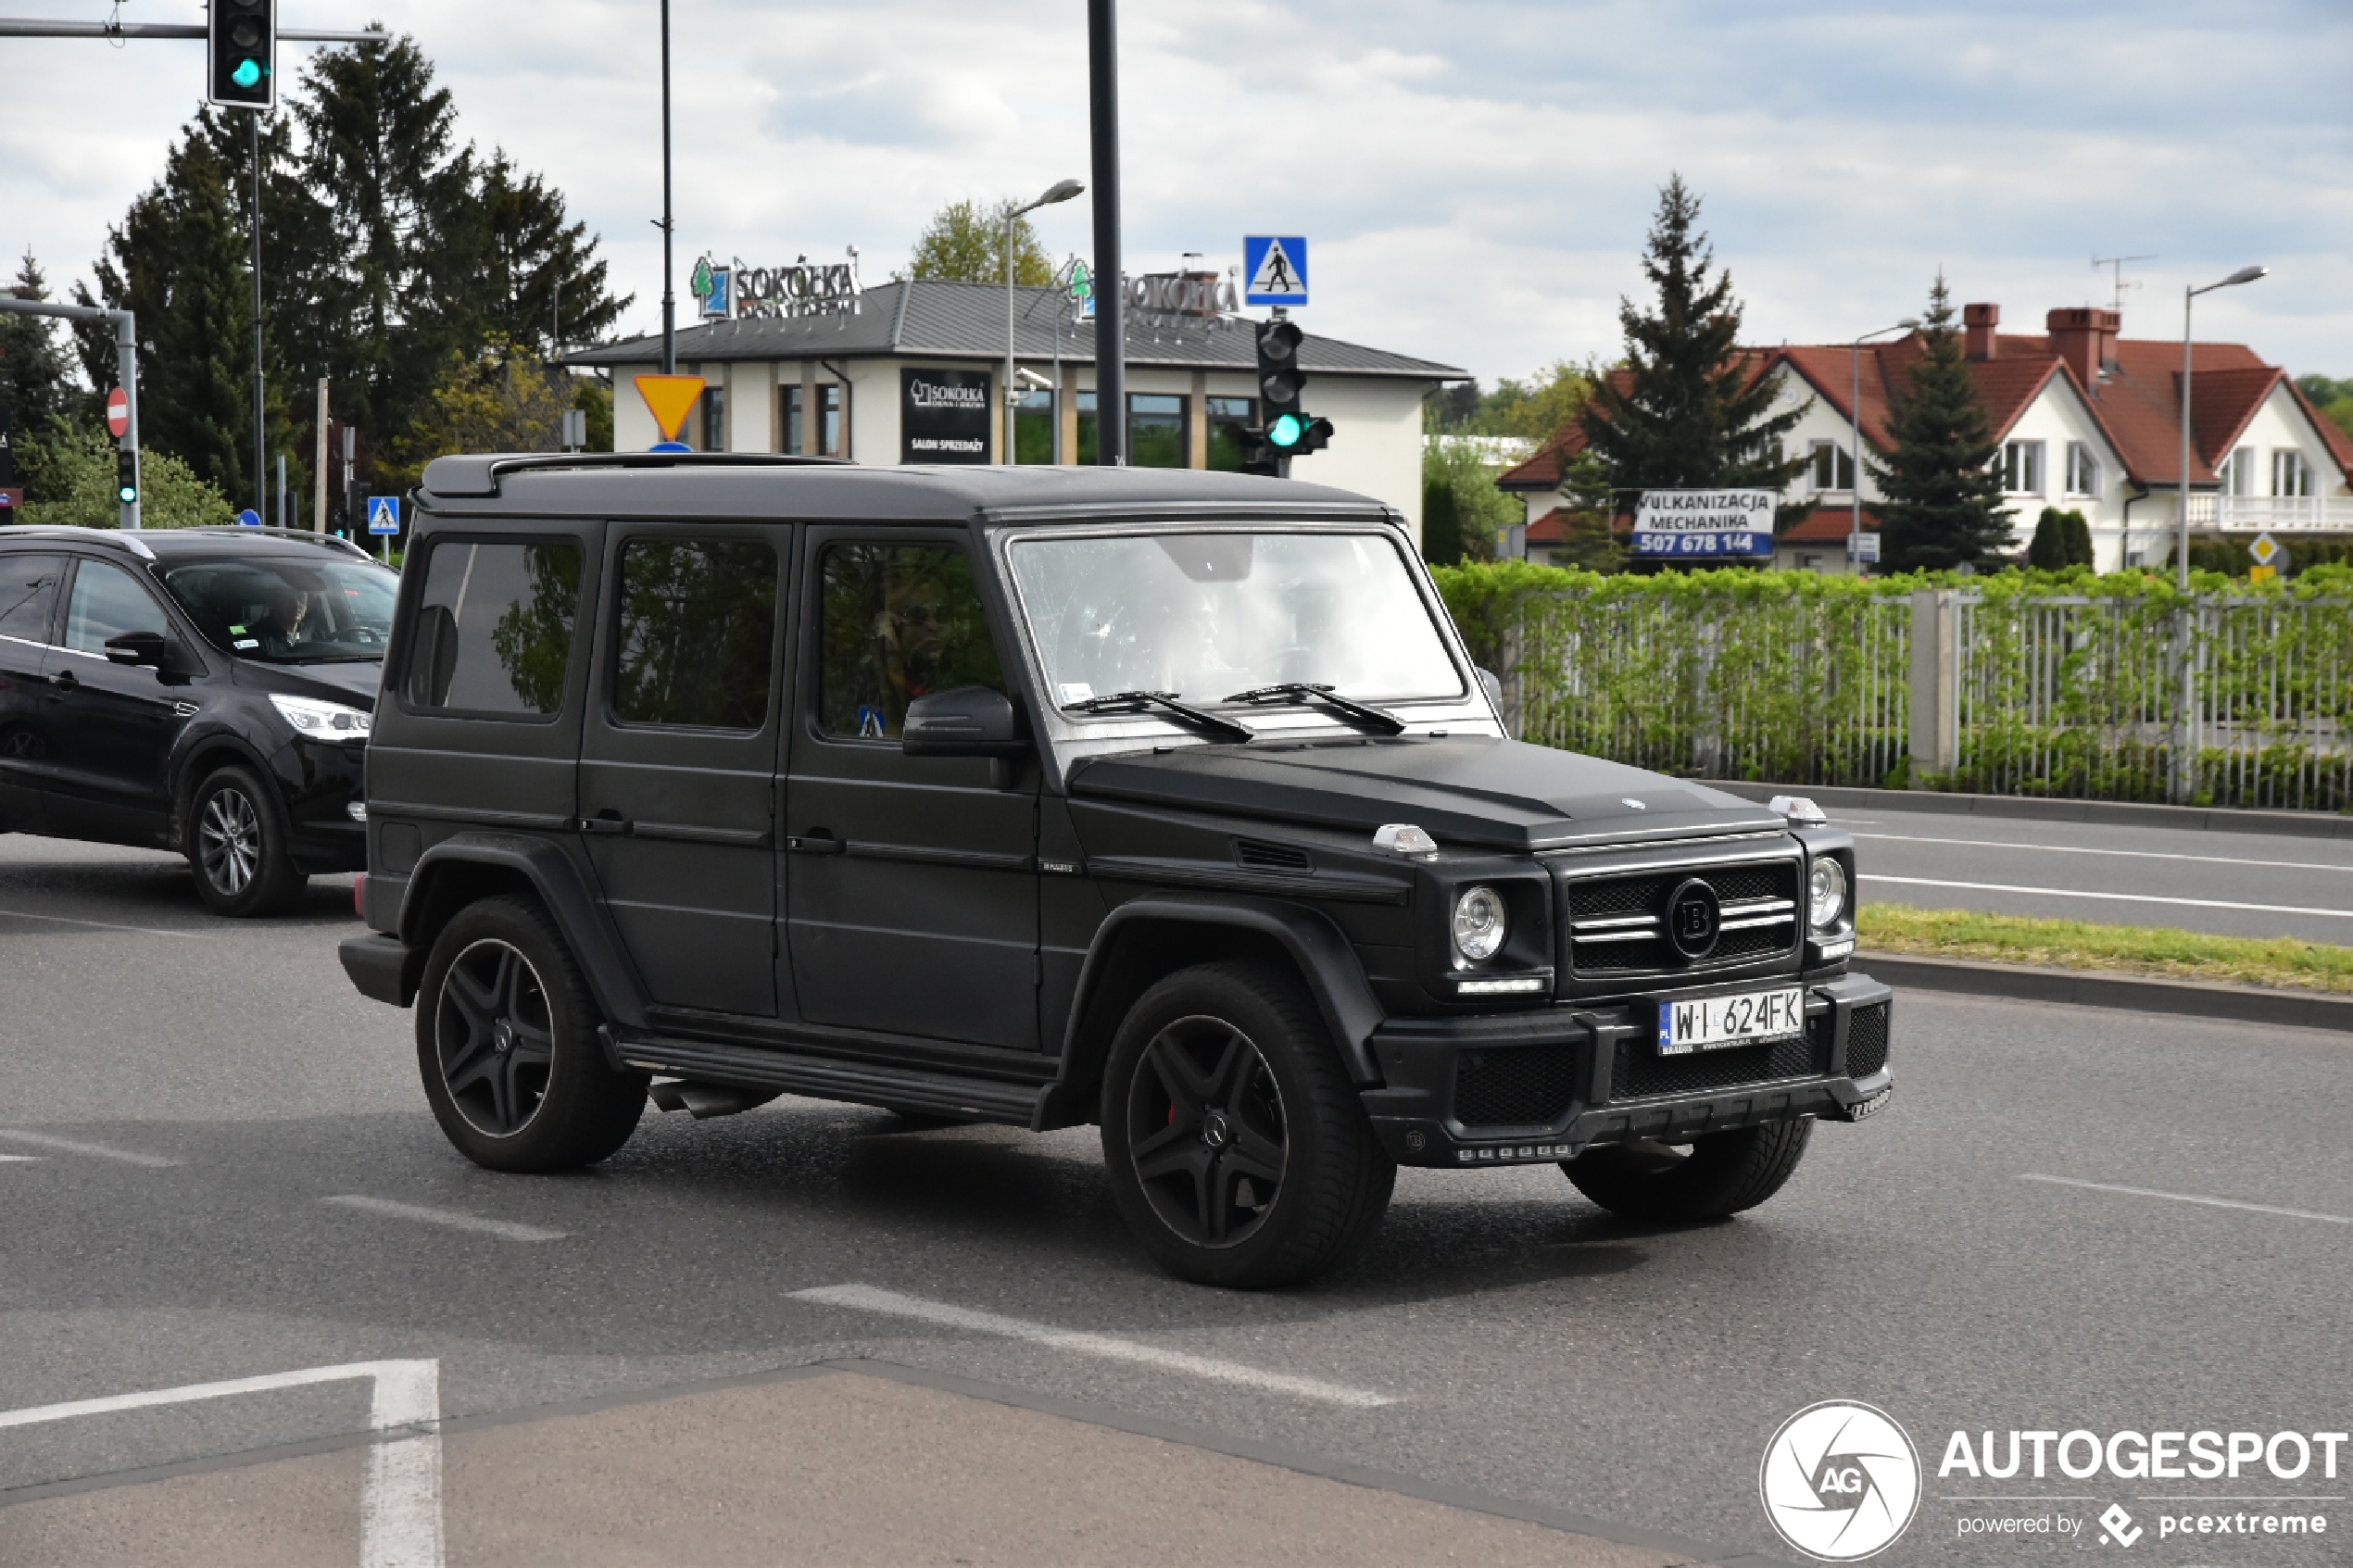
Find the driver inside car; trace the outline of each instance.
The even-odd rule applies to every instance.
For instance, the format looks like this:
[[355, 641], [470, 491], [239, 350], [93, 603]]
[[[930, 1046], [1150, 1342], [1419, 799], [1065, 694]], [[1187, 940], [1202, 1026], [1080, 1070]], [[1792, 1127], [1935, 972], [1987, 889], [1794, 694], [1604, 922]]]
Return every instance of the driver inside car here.
[[281, 581], [273, 583], [267, 590], [268, 615], [249, 628], [248, 634], [259, 639], [263, 654], [281, 658], [295, 653], [304, 637], [310, 608], [310, 596]]

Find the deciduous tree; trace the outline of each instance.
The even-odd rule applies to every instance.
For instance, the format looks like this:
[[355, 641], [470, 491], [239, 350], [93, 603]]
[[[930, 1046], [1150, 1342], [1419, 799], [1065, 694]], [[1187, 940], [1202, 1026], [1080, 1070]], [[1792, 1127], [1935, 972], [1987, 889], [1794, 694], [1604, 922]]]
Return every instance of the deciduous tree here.
[[[916, 241], [907, 275], [913, 278], [1001, 283], [1004, 274], [1005, 229], [1008, 217], [1021, 203], [1010, 198], [988, 206], [970, 199], [950, 204], [937, 211]], [[1013, 219], [1013, 281], [1020, 285], [1041, 287], [1052, 284], [1055, 267], [1026, 218]]]

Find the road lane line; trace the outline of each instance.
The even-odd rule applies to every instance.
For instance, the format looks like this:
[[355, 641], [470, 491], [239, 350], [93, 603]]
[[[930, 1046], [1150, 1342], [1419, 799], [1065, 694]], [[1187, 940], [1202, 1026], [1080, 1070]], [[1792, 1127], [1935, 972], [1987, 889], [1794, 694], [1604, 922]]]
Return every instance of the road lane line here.
[[1168, 1349], [1134, 1341], [953, 1306], [872, 1286], [853, 1284], [790, 1292], [796, 1299], [891, 1315], [1074, 1351], [1354, 1408], [1377, 1408], [1396, 1402], [1391, 1397], [1325, 1382], [1262, 1370], [1241, 1363]]
[[2019, 1179], [2113, 1193], [2343, 1224], [2353, 1224], [2353, 1218], [2211, 1197], [2170, 1192], [2036, 1173], [2022, 1173]]
[[2172, 906], [2353, 919], [2353, 910], [2272, 905], [2004, 884], [1993, 884], [1887, 875], [1874, 872], [1860, 873], [1860, 881], [1978, 891], [1991, 891], [2044, 897], [2146, 903]]
[[135, 934], [168, 936], [190, 939], [208, 939], [208, 934], [137, 926], [120, 923], [57, 916], [14, 909], [0, 909], [0, 917], [48, 922]]
[[323, 1203], [389, 1217], [496, 1236], [518, 1242], [547, 1242], [563, 1238], [569, 1233], [460, 1212], [404, 1203], [361, 1195], [335, 1195], [320, 1199]]
[[1864, 839], [1977, 847], [1998, 847], [2033, 851], [2194, 862], [2234, 866], [2322, 872], [2353, 874], [2353, 867], [2307, 862], [2288, 862], [2235, 858], [2010, 842], [1971, 840], [1905, 834], [1856, 834], [1852, 836]]
[[72, 1153], [149, 1168], [169, 1168], [183, 1163], [176, 1159], [114, 1148], [13, 1127], [0, 1127], [0, 1138], [51, 1150]]
[[39, 1162], [42, 1157], [10, 1154], [0, 1154], [0, 1162]]
[[371, 1383], [370, 1430], [404, 1434], [371, 1447], [359, 1500], [361, 1568], [443, 1568], [446, 1555], [441, 1499], [441, 1450], [437, 1360], [413, 1360], [340, 1364], [0, 1412], [0, 1429], [363, 1378]]

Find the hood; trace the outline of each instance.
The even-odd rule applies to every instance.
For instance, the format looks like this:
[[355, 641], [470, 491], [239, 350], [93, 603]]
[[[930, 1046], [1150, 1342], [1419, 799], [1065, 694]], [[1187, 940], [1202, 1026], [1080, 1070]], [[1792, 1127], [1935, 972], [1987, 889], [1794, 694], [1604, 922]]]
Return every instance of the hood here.
[[372, 712], [383, 679], [383, 663], [379, 660], [298, 664], [271, 664], [242, 659], [236, 661], [238, 683], [250, 688], [335, 702]]
[[1766, 808], [1695, 784], [1578, 754], [1495, 737], [1403, 738], [1189, 746], [1166, 752], [1110, 755], [1085, 761], [1069, 784], [1073, 795], [1372, 831], [1387, 822], [1416, 823], [1443, 844], [1520, 852], [1781, 829], [1784, 820]]

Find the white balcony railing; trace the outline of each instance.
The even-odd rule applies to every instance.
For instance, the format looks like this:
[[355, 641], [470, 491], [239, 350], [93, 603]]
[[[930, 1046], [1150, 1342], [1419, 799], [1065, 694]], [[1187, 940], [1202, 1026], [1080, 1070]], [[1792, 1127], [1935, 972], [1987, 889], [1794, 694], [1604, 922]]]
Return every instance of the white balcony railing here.
[[2189, 521], [2193, 527], [2216, 528], [2224, 531], [2353, 532], [2353, 496], [2272, 497], [2192, 493], [2189, 498]]

